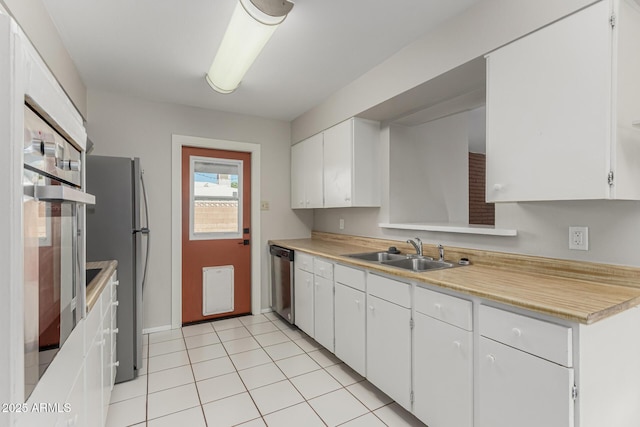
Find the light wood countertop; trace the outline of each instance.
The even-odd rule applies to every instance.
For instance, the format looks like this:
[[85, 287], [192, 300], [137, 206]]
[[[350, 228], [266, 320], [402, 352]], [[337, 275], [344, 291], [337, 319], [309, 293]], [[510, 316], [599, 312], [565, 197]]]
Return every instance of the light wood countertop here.
[[101, 269], [97, 276], [86, 286], [86, 300], [87, 312], [91, 311], [105, 287], [114, 271], [116, 270], [118, 262], [114, 260], [109, 261], [91, 262], [86, 263], [86, 269]]
[[[447, 269], [423, 272], [415, 272], [347, 257], [343, 255], [383, 250], [392, 245], [396, 246], [405, 253], [413, 253], [401, 242], [334, 235], [314, 232], [314, 239], [273, 240], [269, 243], [337, 261], [342, 264], [355, 266], [437, 286], [459, 292], [518, 307], [584, 324], [590, 324], [640, 304], [640, 269], [621, 267], [619, 273], [616, 266], [560, 260], [454, 248], [445, 248], [445, 258], [458, 261], [460, 255], [470, 257], [472, 265]], [[502, 269], [496, 259], [511, 259]], [[560, 272], [557, 265], [567, 267]], [[583, 273], [585, 269], [592, 274]], [[585, 263], [585, 268], [578, 268]], [[581, 272], [573, 274], [573, 270]]]

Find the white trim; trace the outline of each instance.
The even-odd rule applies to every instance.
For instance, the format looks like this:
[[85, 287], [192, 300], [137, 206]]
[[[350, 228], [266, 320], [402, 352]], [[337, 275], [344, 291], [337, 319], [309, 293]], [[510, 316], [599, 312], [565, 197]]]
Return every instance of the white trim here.
[[177, 135], [172, 135], [172, 162], [171, 207], [172, 217], [171, 221], [172, 251], [172, 328], [176, 329], [182, 327], [182, 295], [181, 291], [182, 229], [181, 189], [182, 164], [181, 159], [182, 147], [186, 146], [234, 151], [247, 152], [251, 154], [251, 290], [251, 310], [253, 315], [261, 312], [261, 261], [260, 200], [260, 144]]
[[142, 333], [145, 334], [150, 334], [163, 331], [172, 330], [172, 325], [165, 325], [161, 326], [150, 328], [143, 329]]

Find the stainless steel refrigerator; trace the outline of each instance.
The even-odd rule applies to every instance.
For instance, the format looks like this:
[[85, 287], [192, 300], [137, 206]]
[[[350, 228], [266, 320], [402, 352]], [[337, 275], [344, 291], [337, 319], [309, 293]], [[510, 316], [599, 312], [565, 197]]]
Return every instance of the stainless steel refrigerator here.
[[[96, 196], [96, 204], [87, 209], [87, 251], [87, 261], [118, 260], [117, 272], [119, 283], [117, 290], [119, 304], [117, 310], [117, 359], [119, 363], [116, 376], [116, 383], [130, 380], [136, 377], [142, 366], [142, 352], [143, 290], [145, 285], [149, 243], [148, 214], [143, 176], [139, 158], [130, 158], [87, 155], [86, 160], [86, 191]], [[144, 214], [145, 222], [141, 221], [141, 210]], [[147, 237], [147, 241], [143, 243], [143, 237]]]

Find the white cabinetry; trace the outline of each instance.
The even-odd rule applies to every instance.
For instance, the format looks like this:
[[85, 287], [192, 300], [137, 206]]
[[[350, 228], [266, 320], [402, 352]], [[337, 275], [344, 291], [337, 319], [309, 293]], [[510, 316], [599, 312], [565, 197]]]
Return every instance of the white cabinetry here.
[[574, 402], [573, 398], [574, 374], [571, 362], [572, 346], [572, 329], [567, 327], [481, 305], [480, 309], [479, 394], [478, 427], [510, 427], [516, 425], [523, 427], [574, 427]]
[[370, 274], [367, 281], [367, 313], [366, 370], [368, 380], [406, 409], [411, 409], [411, 331], [410, 327], [411, 315], [411, 293], [409, 284]]
[[294, 313], [295, 324], [304, 332], [311, 337], [314, 337], [314, 293], [313, 256], [296, 251], [294, 261], [295, 266], [294, 277], [294, 305], [295, 315]]
[[17, 426], [57, 426], [61, 427], [78, 426], [100, 427], [105, 425], [108, 406], [114, 382], [115, 357], [114, 336], [115, 316], [112, 316], [113, 308], [117, 303], [115, 287], [117, 283], [115, 270], [93, 307], [72, 332], [40, 380], [27, 402], [29, 407], [35, 404], [45, 403], [56, 405], [56, 410], [52, 410], [22, 414], [17, 420]]
[[356, 118], [352, 118], [324, 131], [324, 207], [380, 206], [379, 149], [380, 142], [379, 123]]
[[414, 395], [413, 411], [416, 416], [431, 427], [471, 427], [473, 423], [473, 351], [472, 316], [472, 303], [466, 300], [417, 287], [414, 298], [415, 306], [413, 391]]
[[[640, 199], [640, 167], [640, 127], [632, 125], [640, 116], [640, 85], [636, 82], [640, 71], [640, 57], [637, 53], [640, 36], [640, 8], [635, 2], [627, 0], [603, 0], [578, 12], [490, 53], [487, 57], [487, 165], [486, 197], [489, 202], [552, 200], [605, 199]], [[608, 182], [612, 172], [612, 185]]]
[[379, 123], [357, 118], [352, 118], [294, 145], [291, 149], [291, 208], [354, 207], [380, 206], [379, 144], [380, 146]]
[[334, 353], [334, 293], [333, 270], [333, 264], [321, 259], [316, 258], [314, 261], [314, 332], [316, 341], [330, 351]]
[[317, 134], [291, 147], [291, 208], [323, 208], [323, 134]]
[[366, 319], [365, 302], [366, 277], [364, 271], [336, 264], [334, 273], [335, 281], [335, 355], [361, 375], [366, 377], [365, 354]]

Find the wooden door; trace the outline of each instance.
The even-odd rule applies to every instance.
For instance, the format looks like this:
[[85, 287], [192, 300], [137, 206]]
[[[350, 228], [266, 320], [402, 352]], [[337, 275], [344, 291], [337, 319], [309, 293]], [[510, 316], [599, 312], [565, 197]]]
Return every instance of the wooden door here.
[[[251, 153], [188, 147], [182, 147], [182, 323], [186, 324], [204, 320], [251, 313], [251, 251], [250, 247], [251, 173]], [[218, 268], [227, 272], [219, 282], [207, 285], [208, 300], [215, 299], [220, 291], [220, 306], [229, 308], [214, 310], [216, 314], [205, 314], [203, 285], [205, 269]], [[231, 290], [227, 286], [230, 280], [232, 285]], [[231, 298], [229, 305], [227, 298]]]

